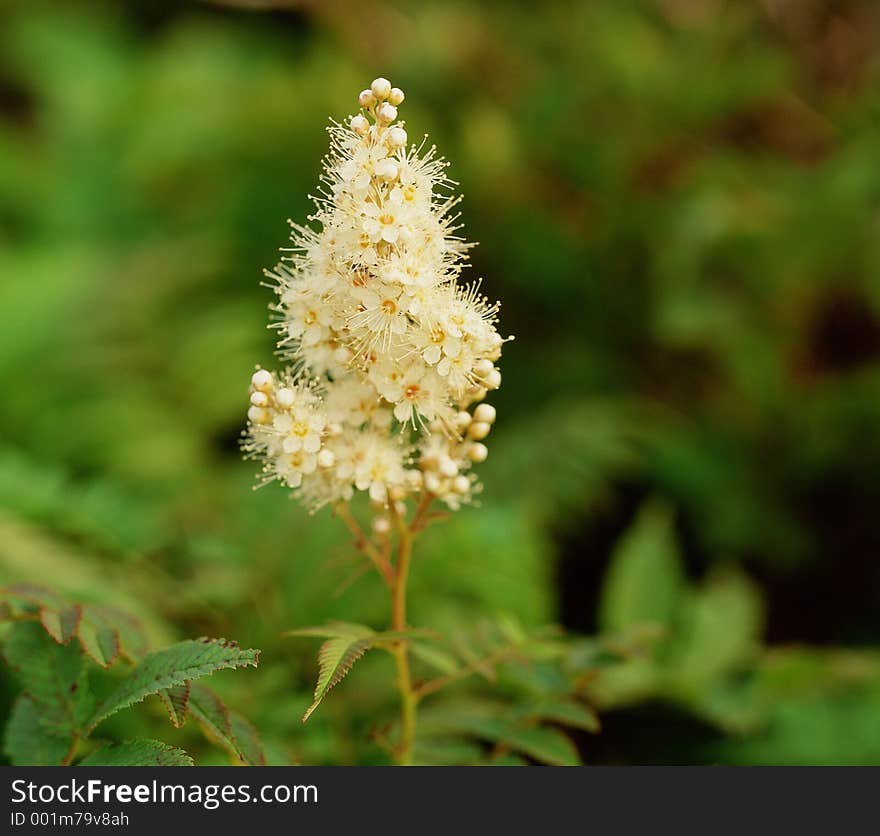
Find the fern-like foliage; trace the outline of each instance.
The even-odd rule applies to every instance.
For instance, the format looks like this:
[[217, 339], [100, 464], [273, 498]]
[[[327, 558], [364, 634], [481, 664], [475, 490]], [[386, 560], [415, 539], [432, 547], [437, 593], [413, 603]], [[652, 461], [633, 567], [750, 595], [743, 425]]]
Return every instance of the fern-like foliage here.
[[[114, 608], [67, 601], [53, 591], [30, 585], [16, 585], [0, 589], [0, 638], [4, 660], [21, 683], [22, 691], [15, 703], [4, 732], [4, 751], [14, 765], [58, 765], [75, 763], [80, 746], [91, 746], [93, 750], [81, 763], [85, 765], [193, 765], [187, 753], [154, 740], [139, 740], [120, 743], [90, 740], [93, 732], [106, 718], [155, 694], [164, 705], [174, 726], [181, 727], [192, 713], [209, 738], [228, 750], [240, 764], [264, 765], [266, 760], [258, 733], [244, 717], [230, 710], [212, 690], [191, 682], [220, 670], [258, 665], [259, 652], [222, 639], [187, 640], [153, 653], [147, 653], [147, 642], [136, 620]], [[88, 672], [93, 663], [109, 669], [122, 659], [133, 666], [105, 699], [98, 701], [92, 691]]]

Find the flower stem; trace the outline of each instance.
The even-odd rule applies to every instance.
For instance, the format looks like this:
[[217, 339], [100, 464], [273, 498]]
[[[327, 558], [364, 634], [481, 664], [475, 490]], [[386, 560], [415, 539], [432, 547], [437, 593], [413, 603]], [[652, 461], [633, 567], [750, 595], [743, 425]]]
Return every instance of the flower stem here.
[[[397, 763], [403, 766], [412, 765], [415, 736], [417, 697], [413, 688], [409, 662], [408, 643], [404, 640], [396, 645], [393, 652], [396, 661], [397, 673], [397, 683], [401, 701], [401, 732], [400, 741], [396, 754]], [[406, 601], [407, 587], [412, 551], [412, 532], [410, 526], [400, 525], [399, 530], [398, 554], [392, 586], [392, 630], [403, 631], [407, 628], [406, 611]]]

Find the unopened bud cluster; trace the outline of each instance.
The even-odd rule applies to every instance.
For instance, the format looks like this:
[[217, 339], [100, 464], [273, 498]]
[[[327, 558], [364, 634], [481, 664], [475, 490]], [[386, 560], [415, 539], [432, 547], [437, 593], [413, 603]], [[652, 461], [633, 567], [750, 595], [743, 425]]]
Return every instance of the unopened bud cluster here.
[[[366, 491], [375, 503], [404, 502], [411, 495], [428, 492], [455, 508], [471, 499], [479, 488], [470, 468], [488, 457], [485, 442], [497, 415], [484, 398], [502, 382], [496, 365], [504, 341], [495, 328], [497, 309], [473, 286], [458, 282], [469, 245], [456, 235], [454, 208], [459, 202], [445, 173], [447, 163], [435, 156], [435, 149], [411, 146], [397, 110], [404, 100], [404, 92], [380, 77], [358, 95], [360, 112], [343, 125], [330, 126], [331, 144], [312, 221], [320, 223], [320, 231], [294, 224], [289, 253], [268, 275], [276, 281], [279, 346], [292, 365], [277, 375], [261, 368], [252, 376], [245, 451], [263, 460], [266, 480], [277, 479], [291, 487], [310, 508], [349, 498], [357, 491]], [[388, 521], [381, 516], [374, 521], [379, 535]]]

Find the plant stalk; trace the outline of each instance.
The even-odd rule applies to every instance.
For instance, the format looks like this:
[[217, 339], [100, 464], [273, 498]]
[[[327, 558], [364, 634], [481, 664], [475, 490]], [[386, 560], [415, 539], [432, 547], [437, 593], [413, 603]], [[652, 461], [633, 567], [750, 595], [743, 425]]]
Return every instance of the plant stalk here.
[[[409, 660], [408, 644], [405, 640], [397, 644], [393, 652], [396, 661], [397, 673], [397, 683], [401, 701], [401, 732], [400, 741], [396, 754], [398, 764], [404, 766], [412, 765], [416, 726], [417, 696], [413, 688]], [[412, 552], [412, 532], [410, 527], [402, 524], [399, 528], [398, 554], [392, 586], [392, 623], [391, 628], [395, 631], [403, 631], [407, 628], [406, 609], [407, 586]]]

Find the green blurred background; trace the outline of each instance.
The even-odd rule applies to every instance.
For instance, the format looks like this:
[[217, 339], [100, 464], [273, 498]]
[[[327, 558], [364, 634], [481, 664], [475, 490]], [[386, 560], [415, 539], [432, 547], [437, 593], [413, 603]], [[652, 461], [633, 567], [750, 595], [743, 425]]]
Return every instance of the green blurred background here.
[[[325, 121], [352, 113], [356, 93], [379, 74], [405, 89], [409, 135], [431, 134], [463, 188], [465, 234], [478, 242], [471, 271], [502, 304], [502, 327], [517, 339], [506, 347], [482, 508], [462, 511], [424, 537], [413, 573], [411, 619], [415, 624], [472, 627], [482, 614], [511, 613], [527, 628], [553, 622], [582, 634], [610, 633], [647, 620], [662, 626], [656, 650], [581, 685], [602, 716], [603, 732], [574, 739], [587, 763], [880, 763], [880, 5], [870, 0], [595, 0], [591, 2], [231, 2], [217, 3], [2, 0], [0, 24], [0, 581], [40, 582], [82, 599], [116, 603], [140, 617], [156, 645], [195, 635], [223, 635], [264, 650], [260, 670], [217, 677], [217, 686], [283, 756], [304, 763], [382, 763], [388, 759], [366, 738], [394, 715], [390, 660], [368, 657], [303, 729], [315, 668], [311, 643], [278, 639], [280, 631], [336, 617], [383, 626], [388, 609], [378, 580], [361, 576], [342, 526], [325, 512], [311, 518], [276, 487], [253, 493], [254, 466], [238, 454], [249, 373], [273, 357], [260, 269], [274, 263], [289, 218], [305, 219], [327, 141]], [[192, 729], [171, 730], [158, 703], [115, 721], [122, 737], [142, 730], [190, 749], [200, 763], [224, 762]], [[5, 671], [0, 680], [0, 710], [5, 717], [15, 688]]]

